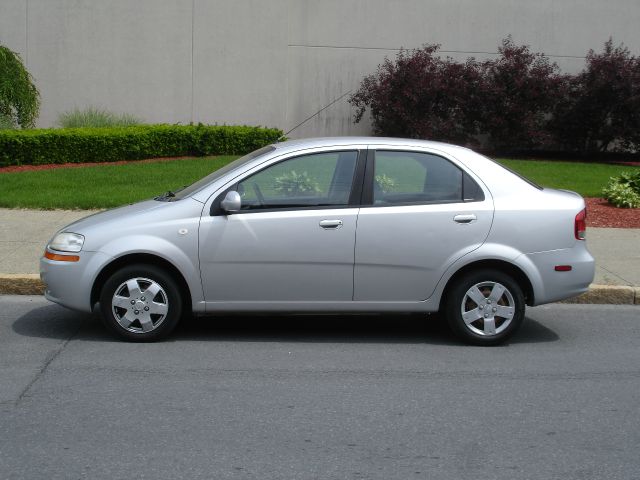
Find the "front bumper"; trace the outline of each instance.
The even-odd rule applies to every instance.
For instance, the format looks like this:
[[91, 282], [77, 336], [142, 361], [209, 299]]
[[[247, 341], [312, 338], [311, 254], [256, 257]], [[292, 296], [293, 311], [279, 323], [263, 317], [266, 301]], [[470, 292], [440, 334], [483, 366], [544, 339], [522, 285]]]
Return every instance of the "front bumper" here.
[[72, 262], [51, 260], [44, 257], [40, 258], [40, 277], [45, 285], [45, 297], [49, 300], [71, 309], [86, 312], [92, 312], [91, 298], [91, 289], [98, 274], [111, 257], [101, 252], [90, 252], [82, 251], [77, 255], [81, 258], [76, 262]]

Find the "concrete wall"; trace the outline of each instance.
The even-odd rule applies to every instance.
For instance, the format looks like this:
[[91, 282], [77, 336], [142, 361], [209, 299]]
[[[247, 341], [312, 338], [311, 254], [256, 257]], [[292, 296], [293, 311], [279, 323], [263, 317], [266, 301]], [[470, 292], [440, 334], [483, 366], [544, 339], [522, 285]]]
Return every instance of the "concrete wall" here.
[[[515, 42], [530, 44], [533, 50], [547, 53], [566, 71], [576, 71], [584, 65], [584, 56], [589, 48], [599, 49], [610, 36], [640, 54], [640, 1], [618, 0], [614, 3], [593, 0], [371, 0], [0, 0], [0, 43], [22, 54], [43, 96], [39, 126], [53, 125], [59, 113], [76, 107], [97, 106], [116, 112], [132, 113], [149, 122], [187, 123], [192, 122], [278, 126], [286, 131], [357, 86], [364, 75], [372, 73], [385, 56], [393, 57], [400, 47], [411, 48], [427, 43], [441, 43], [443, 52], [455, 58], [494, 56], [501, 39], [512, 33]], [[369, 133], [369, 123], [352, 124], [353, 113], [346, 96], [293, 132], [292, 137]]]

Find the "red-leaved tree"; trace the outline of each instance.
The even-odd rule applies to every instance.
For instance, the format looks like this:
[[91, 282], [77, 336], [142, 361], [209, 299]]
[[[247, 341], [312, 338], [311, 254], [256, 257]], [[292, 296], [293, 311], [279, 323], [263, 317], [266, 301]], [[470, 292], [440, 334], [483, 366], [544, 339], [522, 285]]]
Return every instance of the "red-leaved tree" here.
[[473, 59], [461, 64], [449, 58], [442, 59], [436, 54], [441, 46], [433, 44], [416, 50], [401, 50], [394, 61], [387, 59], [378, 68], [377, 72], [364, 78], [358, 90], [348, 99], [356, 109], [355, 121], [359, 123], [368, 107], [371, 112], [374, 133], [378, 135], [436, 139], [460, 143], [468, 143], [477, 132], [477, 117], [479, 101], [477, 93], [480, 89], [481, 78], [477, 63]]
[[551, 63], [545, 55], [531, 52], [528, 46], [515, 45], [511, 37], [507, 37], [500, 45], [498, 58], [481, 63], [482, 81], [480, 123], [479, 130], [488, 136], [493, 149], [504, 151], [530, 149], [548, 145], [550, 141], [550, 135], [546, 127], [551, 111], [562, 93], [562, 79], [558, 73], [558, 68], [555, 63]]
[[585, 69], [577, 75], [568, 75], [564, 77], [564, 92], [553, 110], [553, 117], [548, 128], [554, 135], [557, 144], [562, 148], [588, 154], [606, 151], [610, 149], [625, 150], [640, 150], [640, 59], [632, 55], [624, 45], [615, 46], [610, 38], [605, 44], [601, 54], [590, 50], [587, 55]]

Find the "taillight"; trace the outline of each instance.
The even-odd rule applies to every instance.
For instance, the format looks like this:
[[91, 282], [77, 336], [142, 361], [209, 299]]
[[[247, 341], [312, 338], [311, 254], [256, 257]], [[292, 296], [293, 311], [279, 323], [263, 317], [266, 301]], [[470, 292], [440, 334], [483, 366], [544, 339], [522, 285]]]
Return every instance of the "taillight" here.
[[580, 212], [576, 215], [575, 220], [574, 226], [575, 238], [579, 240], [586, 240], [586, 219], [587, 213], [585, 208]]

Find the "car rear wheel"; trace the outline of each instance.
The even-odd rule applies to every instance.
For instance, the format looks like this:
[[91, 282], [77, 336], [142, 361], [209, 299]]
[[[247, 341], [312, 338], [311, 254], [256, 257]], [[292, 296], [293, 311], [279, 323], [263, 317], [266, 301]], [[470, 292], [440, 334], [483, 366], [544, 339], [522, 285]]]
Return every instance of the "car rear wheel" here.
[[182, 313], [182, 300], [180, 290], [177, 285], [165, 271], [153, 265], [138, 264], [125, 267], [115, 272], [105, 283], [101, 292], [100, 305], [103, 321], [108, 328], [122, 338], [131, 341], [154, 341], [166, 337], [175, 327], [179, 321]]
[[525, 309], [525, 299], [521, 288], [513, 278], [502, 272], [495, 270], [479, 270], [464, 275], [457, 280], [447, 297], [445, 308], [445, 315], [451, 328], [458, 337], [467, 343], [477, 345], [494, 345], [502, 343], [514, 334], [521, 325], [524, 319]]

